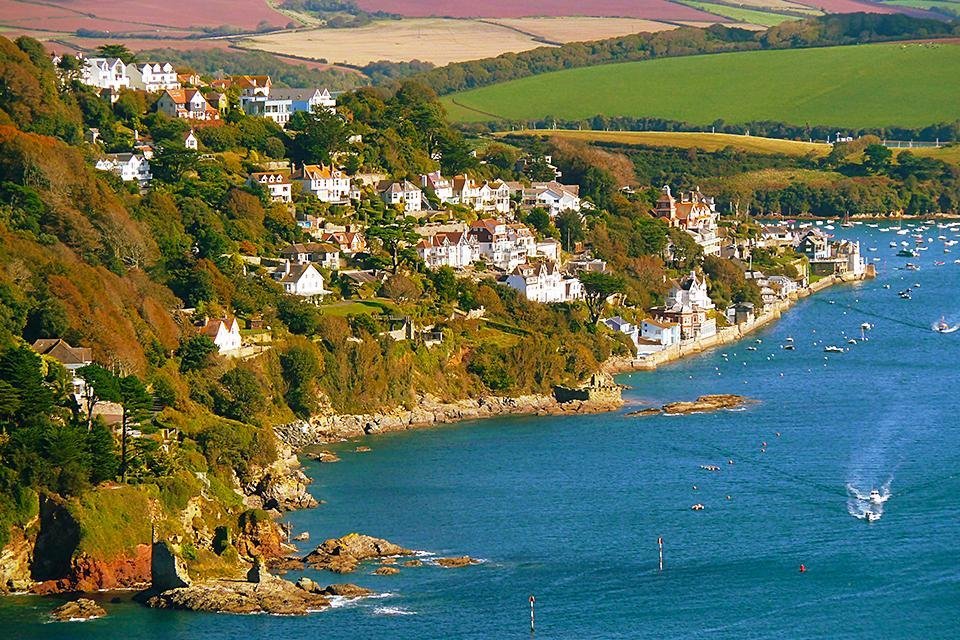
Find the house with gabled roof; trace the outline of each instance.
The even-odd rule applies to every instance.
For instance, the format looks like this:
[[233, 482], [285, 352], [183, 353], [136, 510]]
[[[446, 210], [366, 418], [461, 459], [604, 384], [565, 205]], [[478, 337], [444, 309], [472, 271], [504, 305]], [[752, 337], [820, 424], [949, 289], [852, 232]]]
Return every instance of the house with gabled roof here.
[[131, 88], [152, 92], [157, 92], [169, 89], [180, 89], [181, 85], [176, 69], [168, 62], [164, 63], [156, 62], [144, 62], [126, 64], [126, 70]]
[[311, 165], [305, 164], [294, 174], [293, 179], [301, 183], [304, 191], [312, 193], [322, 202], [333, 204], [345, 204], [349, 202], [351, 190], [351, 179], [346, 173], [331, 166], [321, 165]]
[[577, 278], [565, 276], [554, 261], [543, 260], [535, 262], [529, 262], [519, 265], [505, 278], [504, 283], [508, 286], [517, 290], [529, 300], [534, 302], [547, 303], [569, 302], [583, 297], [582, 283]]
[[239, 350], [242, 344], [239, 328], [236, 318], [232, 317], [223, 317], [225, 318], [208, 319], [204, 325], [199, 328], [199, 333], [208, 337], [217, 345], [220, 355], [228, 355]]
[[282, 258], [294, 264], [318, 263], [331, 269], [338, 269], [340, 265], [340, 248], [333, 244], [325, 242], [311, 242], [309, 243], [295, 243], [283, 248], [280, 252]]
[[156, 103], [157, 110], [171, 117], [203, 121], [220, 120], [219, 112], [207, 102], [200, 90], [195, 88], [165, 90]]
[[324, 289], [324, 278], [312, 262], [300, 263], [294, 263], [289, 260], [283, 260], [280, 266], [272, 273], [272, 277], [283, 286], [286, 293], [306, 298], [319, 300], [331, 292]]
[[288, 203], [292, 201], [292, 184], [289, 174], [283, 171], [270, 171], [266, 172], [255, 172], [250, 174], [248, 181], [251, 184], [256, 184], [265, 189], [273, 202], [286, 202]]
[[405, 212], [418, 212], [422, 210], [422, 205], [423, 195], [421, 189], [407, 180], [401, 181], [383, 181], [377, 186], [377, 190], [383, 202], [390, 206], [402, 206]]
[[113, 172], [125, 182], [136, 181], [142, 186], [147, 185], [152, 179], [152, 174], [148, 160], [142, 155], [131, 153], [117, 153], [113, 154], [105, 154], [94, 164], [97, 170]]
[[453, 187], [452, 183], [449, 179], [442, 177], [440, 170], [426, 174], [420, 175], [421, 188], [425, 189], [429, 189], [433, 191], [440, 203], [446, 203], [454, 201]]
[[679, 228], [691, 235], [697, 244], [702, 247], [704, 255], [718, 255], [721, 251], [722, 239], [719, 234], [719, 214], [716, 209], [714, 198], [703, 195], [700, 191], [699, 187], [689, 192], [680, 192], [678, 199], [674, 197], [669, 186], [665, 185], [652, 213], [656, 217], [663, 219], [672, 227]]
[[454, 232], [440, 232], [422, 238], [416, 248], [418, 254], [428, 267], [435, 268], [446, 266], [456, 269], [461, 269], [471, 264], [479, 258], [476, 243], [471, 241], [467, 233], [460, 231]]
[[343, 231], [320, 231], [314, 236], [319, 237], [320, 241], [333, 244], [339, 247], [342, 254], [351, 255], [364, 251], [366, 247], [364, 235], [357, 231], [345, 230]]
[[85, 84], [101, 89], [109, 90], [113, 94], [119, 93], [120, 89], [130, 88], [130, 79], [127, 73], [127, 68], [123, 61], [119, 58], [92, 57], [82, 59], [83, 67], [81, 73], [81, 81]]

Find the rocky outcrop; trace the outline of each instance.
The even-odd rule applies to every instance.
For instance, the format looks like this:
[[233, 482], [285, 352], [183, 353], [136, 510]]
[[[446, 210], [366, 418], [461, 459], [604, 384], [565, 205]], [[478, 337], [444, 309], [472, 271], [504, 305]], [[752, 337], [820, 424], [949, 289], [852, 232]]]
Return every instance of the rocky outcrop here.
[[241, 557], [247, 559], [266, 558], [270, 559], [283, 557], [288, 553], [288, 549], [284, 542], [284, 535], [277, 524], [264, 511], [251, 510], [241, 515], [235, 540], [235, 546]]
[[626, 414], [630, 416], [643, 416], [664, 414], [669, 415], [676, 415], [708, 412], [738, 408], [757, 401], [743, 396], [732, 394], [701, 395], [694, 401], [675, 402], [666, 404], [658, 409], [651, 408], [633, 412]]
[[166, 542], [157, 542], [152, 545], [151, 568], [151, 589], [155, 591], [163, 591], [190, 586], [191, 580], [181, 558], [176, 554]]
[[316, 507], [319, 503], [307, 490], [310, 480], [301, 469], [299, 461], [288, 446], [281, 444], [279, 459], [266, 467], [252, 469], [252, 479], [242, 488], [247, 496], [245, 501], [248, 507], [280, 511], [289, 511]]
[[[35, 538], [25, 534], [25, 530], [18, 527], [10, 527], [10, 540], [0, 551], [0, 594], [24, 591], [28, 590], [33, 583], [31, 576], [31, 565], [34, 552]], [[24, 528], [28, 530], [35, 528], [38, 523], [36, 519]]]
[[322, 590], [323, 594], [331, 596], [338, 596], [350, 598], [364, 597], [374, 595], [374, 591], [349, 583], [340, 583], [330, 585]]
[[46, 580], [32, 586], [31, 593], [44, 594], [71, 592], [90, 592], [113, 589], [142, 588], [149, 584], [151, 575], [151, 546], [147, 544], [138, 544], [131, 555], [121, 555], [108, 560], [93, 557], [83, 552], [74, 556], [65, 575], [57, 579]]
[[438, 558], [434, 561], [438, 565], [445, 568], [457, 568], [479, 563], [480, 562], [468, 556], [462, 556], [460, 557]]
[[267, 613], [281, 615], [302, 615], [328, 607], [329, 599], [324, 595], [308, 591], [280, 578], [273, 578], [256, 583], [235, 581], [212, 581], [162, 592], [147, 599], [147, 605], [154, 608], [246, 614], [255, 613]]
[[488, 396], [451, 402], [444, 402], [428, 393], [418, 396], [418, 405], [413, 409], [395, 408], [391, 410], [373, 414], [351, 415], [324, 414], [315, 416], [310, 420], [274, 426], [279, 439], [297, 450], [313, 445], [372, 434], [420, 428], [441, 424], [507, 415], [556, 415], [605, 412], [618, 409], [623, 404], [618, 394], [605, 400], [576, 400], [560, 403], [551, 395], [528, 395], [516, 397]]
[[84, 621], [106, 616], [106, 611], [94, 601], [88, 599], [80, 598], [78, 600], [66, 603], [55, 609], [51, 612], [52, 618], [58, 621], [65, 622], [71, 622]]
[[382, 576], [395, 575], [400, 573], [400, 569], [396, 567], [390, 566], [381, 566], [373, 572], [375, 575]]
[[304, 558], [304, 562], [316, 569], [328, 570], [337, 573], [348, 573], [354, 571], [361, 562], [368, 560], [392, 556], [413, 555], [411, 551], [385, 540], [355, 533], [351, 533], [341, 538], [327, 540]]

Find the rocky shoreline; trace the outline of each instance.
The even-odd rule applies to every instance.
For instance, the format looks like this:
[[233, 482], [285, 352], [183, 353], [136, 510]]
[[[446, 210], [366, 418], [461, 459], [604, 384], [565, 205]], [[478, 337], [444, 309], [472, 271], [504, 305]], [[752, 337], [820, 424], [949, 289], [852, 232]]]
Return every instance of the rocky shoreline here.
[[637, 417], [656, 415], [682, 415], [694, 413], [701, 413], [736, 409], [758, 401], [743, 396], [732, 394], [714, 394], [701, 396], [693, 401], [681, 401], [668, 403], [660, 407], [644, 409], [627, 413], [626, 416]]
[[560, 402], [552, 395], [527, 395], [516, 397], [490, 396], [446, 402], [428, 394], [420, 397], [416, 408], [408, 409], [401, 407], [378, 413], [354, 415], [329, 414], [316, 416], [308, 420], [279, 425], [273, 427], [280, 440], [298, 451], [306, 447], [375, 434], [401, 431], [471, 420], [513, 415], [567, 415], [610, 412], [619, 409], [623, 403], [618, 393], [602, 398]]

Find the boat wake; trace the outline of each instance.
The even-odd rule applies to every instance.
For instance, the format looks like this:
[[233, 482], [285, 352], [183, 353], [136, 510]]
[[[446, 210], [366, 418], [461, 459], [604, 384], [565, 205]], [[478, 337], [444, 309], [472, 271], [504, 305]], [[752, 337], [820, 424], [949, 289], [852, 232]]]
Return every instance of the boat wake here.
[[892, 474], [879, 489], [872, 489], [866, 492], [849, 482], [846, 487], [848, 496], [847, 503], [847, 512], [855, 518], [872, 522], [878, 520], [882, 517], [885, 504], [891, 496], [890, 488], [893, 480]]

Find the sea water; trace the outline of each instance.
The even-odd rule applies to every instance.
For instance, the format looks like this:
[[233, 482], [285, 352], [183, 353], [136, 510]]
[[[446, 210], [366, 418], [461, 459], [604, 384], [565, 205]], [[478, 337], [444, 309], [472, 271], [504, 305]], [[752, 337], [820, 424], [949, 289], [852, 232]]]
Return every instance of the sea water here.
[[[895, 258], [888, 242], [911, 237], [861, 225], [833, 233], [861, 241], [865, 258], [880, 257], [877, 280], [834, 287], [798, 303], [778, 323], [739, 342], [654, 371], [621, 376], [629, 406], [620, 412], [593, 416], [506, 418], [369, 438], [370, 453], [354, 453], [355, 442], [337, 448], [340, 464], [305, 463], [322, 507], [289, 515], [294, 531], [309, 531], [312, 544], [356, 530], [420, 551], [426, 565], [391, 576], [373, 576], [374, 564], [345, 577], [308, 570], [303, 573], [323, 583], [350, 581], [376, 590], [380, 598], [338, 601], [336, 608], [303, 617], [245, 616], [155, 611], [105, 593], [107, 618], [84, 623], [49, 623], [48, 612], [62, 600], [20, 596], [0, 599], [0, 627], [5, 637], [110, 639], [219, 638], [324, 639], [530, 638], [529, 595], [536, 595], [536, 638], [957, 638], [960, 613], [960, 421], [956, 397], [960, 382], [960, 334], [940, 335], [930, 328], [941, 316], [960, 322], [960, 268], [935, 237], [957, 233], [935, 227], [923, 234], [936, 240], [916, 259]], [[743, 410], [681, 416], [626, 417], [631, 408], [693, 398], [704, 393], [740, 393], [759, 401]], [[432, 556], [470, 555], [481, 564], [447, 570], [429, 563]], [[881, 506], [862, 499], [875, 487], [887, 497]], [[658, 571], [658, 540], [663, 537], [664, 571]], [[869, 508], [883, 513], [871, 524], [862, 517]], [[908, 301], [896, 292], [918, 283]], [[899, 269], [908, 261], [922, 265], [918, 272]], [[845, 353], [824, 353], [829, 344], [846, 348]], [[861, 342], [861, 323], [874, 325]], [[718, 465], [719, 472], [702, 471], [699, 465]], [[792, 336], [795, 351], [781, 349]]]

